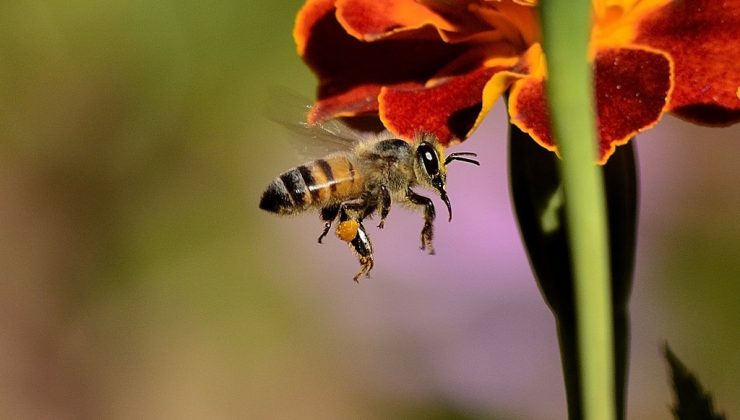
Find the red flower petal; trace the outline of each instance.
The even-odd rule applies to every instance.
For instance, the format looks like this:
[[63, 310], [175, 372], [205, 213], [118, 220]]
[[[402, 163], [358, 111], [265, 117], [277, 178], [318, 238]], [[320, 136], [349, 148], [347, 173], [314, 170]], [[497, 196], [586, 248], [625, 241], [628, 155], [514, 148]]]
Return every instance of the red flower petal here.
[[422, 3], [412, 0], [338, 0], [336, 5], [337, 9], [337, 19], [351, 36], [364, 40], [374, 40], [394, 32], [420, 28], [426, 25], [430, 25], [442, 30], [450, 30], [454, 27], [440, 16]]
[[514, 83], [509, 98], [508, 106], [511, 122], [528, 134], [539, 144], [549, 150], [553, 151], [557, 150], [550, 128], [551, 124], [550, 119], [549, 109], [545, 99], [544, 83], [544, 79], [540, 77], [527, 77]]
[[381, 120], [388, 129], [401, 137], [410, 139], [420, 132], [434, 133], [445, 146], [454, 139], [463, 139], [472, 128], [481, 109], [483, 88], [495, 73], [509, 69], [504, 67], [494, 67], [479, 69], [463, 76], [452, 77], [431, 87], [425, 87], [420, 84], [415, 87], [384, 87], [379, 97]]
[[675, 64], [675, 86], [669, 110], [684, 118], [694, 122], [713, 125], [725, 125], [740, 121], [740, 99], [737, 94], [740, 83], [740, 19], [740, 1], [702, 0], [688, 1], [675, 1], [647, 16], [640, 24], [636, 42], [668, 52]]
[[[367, 93], [381, 86], [392, 86], [411, 82], [421, 84], [432, 78], [440, 70], [467, 50], [467, 46], [448, 44], [442, 41], [434, 29], [429, 27], [407, 32], [418, 38], [392, 36], [373, 42], [363, 42], [347, 34], [336, 18], [332, 2], [324, 0], [311, 0], [300, 11], [294, 32], [298, 49], [304, 60], [319, 78], [318, 98], [325, 101], [326, 109], [335, 108], [345, 114], [353, 109], [367, 110]], [[321, 112], [322, 117], [332, 117], [327, 112]], [[353, 103], [360, 100], [363, 104]]]
[[296, 20], [293, 31], [293, 36], [296, 43], [298, 54], [302, 56], [304, 54], [307, 43], [314, 25], [328, 14], [333, 13], [335, 0], [307, 0], [307, 1], [296, 16]]
[[307, 123], [312, 124], [328, 120], [335, 117], [352, 116], [379, 111], [377, 97], [381, 90], [381, 86], [376, 84], [368, 84], [359, 86], [337, 95], [328, 97], [327, 99], [316, 101], [312, 107], [307, 117]]
[[662, 115], [671, 93], [671, 63], [665, 54], [641, 49], [631, 49], [622, 48], [602, 50], [596, 55], [595, 76], [596, 101], [598, 112], [598, 129], [600, 137], [600, 163], [604, 163], [613, 152], [616, 146], [624, 144], [638, 133], [655, 125]]
[[[664, 54], [640, 49], [608, 49], [599, 52], [596, 57], [595, 66], [595, 83], [599, 138], [599, 163], [604, 163], [614, 151], [616, 146], [624, 144], [639, 132], [653, 126], [660, 119], [670, 93], [671, 62]], [[512, 122], [547, 149], [556, 151], [556, 146], [550, 130], [550, 118], [544, 95], [544, 84], [542, 78], [527, 78], [515, 83], [510, 97], [509, 110]]]

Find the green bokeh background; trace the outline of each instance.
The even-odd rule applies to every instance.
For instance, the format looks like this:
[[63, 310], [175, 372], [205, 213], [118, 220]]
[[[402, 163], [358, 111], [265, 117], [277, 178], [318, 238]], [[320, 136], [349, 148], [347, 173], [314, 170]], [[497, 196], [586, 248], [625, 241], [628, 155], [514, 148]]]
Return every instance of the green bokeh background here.
[[[267, 121], [263, 111], [272, 86], [282, 86], [309, 97], [316, 81], [296, 55], [290, 31], [299, 2], [216, 1], [20, 1], [0, 3], [0, 413], [0, 418], [181, 418], [463, 418], [537, 418], [538, 395], [500, 409], [415, 393], [393, 395], [364, 388], [369, 380], [347, 373], [346, 366], [367, 363], [366, 354], [354, 355], [341, 327], [326, 321], [336, 313], [312, 289], [341, 256], [343, 278], [320, 286], [347, 289], [355, 266], [344, 247], [331, 244], [321, 260], [291, 253], [314, 242], [287, 247], [286, 241], [303, 241], [306, 235], [291, 235], [290, 229], [304, 223], [291, 220], [282, 232], [255, 208], [260, 192], [272, 176], [298, 162], [283, 132]], [[650, 384], [631, 383], [631, 394], [664, 387], [650, 402], [632, 408], [636, 419], [658, 414], [666, 418], [669, 395], [652, 330], [664, 331], [680, 356], [705, 379], [729, 414], [737, 414], [740, 368], [737, 363], [740, 262], [740, 191], [734, 183], [740, 172], [728, 157], [737, 154], [738, 129], [720, 130], [712, 144], [678, 142], [676, 152], [664, 149], [678, 132], [686, 138], [705, 138], [707, 131], [669, 120], [646, 154], [657, 176], [681, 178], [666, 194], [675, 200], [664, 204], [647, 195], [646, 219], [634, 300], [635, 335], [648, 337], [632, 350], [656, 355], [635, 361], [632, 367], [658, 373]], [[387, 347], [372, 356], [375, 364], [398, 349]], [[519, 270], [521, 279], [538, 300], [527, 270]], [[557, 354], [550, 359], [557, 373]]]

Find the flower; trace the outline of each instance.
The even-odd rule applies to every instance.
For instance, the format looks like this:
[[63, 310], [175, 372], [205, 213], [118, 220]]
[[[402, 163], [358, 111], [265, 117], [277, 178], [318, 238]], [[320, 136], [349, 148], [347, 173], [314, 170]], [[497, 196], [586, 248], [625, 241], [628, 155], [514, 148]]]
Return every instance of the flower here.
[[[377, 114], [386, 128], [401, 138], [411, 139], [419, 130], [434, 133], [448, 146], [467, 138], [502, 94], [509, 92], [508, 111], [512, 122], [548, 150], [558, 151], [551, 131], [544, 86], [547, 79], [546, 61], [541, 47], [536, 1], [516, 0], [308, 0], [297, 16], [294, 35], [299, 54], [319, 78], [318, 99], [309, 116], [309, 123], [345, 116]], [[634, 135], [655, 125], [666, 111], [698, 124], [727, 125], [740, 121], [740, 49], [736, 43], [740, 36], [740, 1], [701, 0], [594, 0], [592, 33], [588, 60], [593, 64], [601, 163], [605, 162], [618, 145], [628, 142]]]

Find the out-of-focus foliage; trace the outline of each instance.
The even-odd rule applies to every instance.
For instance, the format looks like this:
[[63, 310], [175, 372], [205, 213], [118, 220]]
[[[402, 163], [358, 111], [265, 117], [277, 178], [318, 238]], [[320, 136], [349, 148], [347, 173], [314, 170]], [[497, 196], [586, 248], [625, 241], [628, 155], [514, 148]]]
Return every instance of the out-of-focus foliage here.
[[[419, 216], [393, 208], [383, 231], [370, 229], [378, 258], [373, 277], [358, 286], [350, 280], [357, 263], [345, 245], [334, 239], [315, 244], [322, 225], [313, 214], [284, 220], [257, 210], [258, 196], [273, 176], [298, 163], [285, 131], [266, 120], [262, 109], [271, 86], [282, 86], [309, 97], [315, 80], [295, 55], [290, 29], [300, 2], [20, 0], [0, 4], [0, 418], [108, 419], [127, 418], [549, 418], [565, 412], [554, 323], [534, 284], [518, 237], [506, 187], [504, 120], [496, 114], [465, 147], [479, 152], [483, 167], [456, 166], [447, 179], [456, 220], [436, 226], [437, 256], [418, 252]], [[740, 409], [735, 400], [740, 373], [735, 350], [740, 340], [736, 329], [740, 236], [736, 130], [701, 130], [669, 120], [640, 141], [644, 190], [634, 297], [629, 412], [636, 419], [666, 415], [671, 392], [656, 343], [667, 339], [686, 359], [706, 361], [693, 367], [730, 417]]]
[[666, 359], [670, 368], [673, 387], [675, 395], [675, 402], [672, 408], [673, 413], [676, 419], [681, 420], [725, 420], [724, 416], [716, 412], [712, 402], [711, 396], [707, 394], [699, 381], [687, 368], [670, 349], [666, 344], [664, 351]]

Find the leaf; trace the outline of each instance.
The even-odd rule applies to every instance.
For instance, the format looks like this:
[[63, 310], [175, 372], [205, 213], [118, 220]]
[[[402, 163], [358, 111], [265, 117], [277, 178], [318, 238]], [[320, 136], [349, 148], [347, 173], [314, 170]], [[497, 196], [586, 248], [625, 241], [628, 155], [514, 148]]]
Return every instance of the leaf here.
[[[545, 300], [556, 318], [570, 420], [583, 418], [583, 402], [581, 398], [581, 382], [579, 376], [578, 343], [576, 335], [576, 312], [574, 300], [574, 284], [569, 242], [567, 237], [562, 184], [557, 165], [558, 156], [540, 146], [528, 135], [512, 124], [509, 130], [510, 177], [512, 197], [521, 235], [537, 282]], [[632, 280], [636, 239], [638, 196], [637, 169], [633, 147], [631, 142], [617, 150], [608, 162], [602, 166], [608, 213], [611, 266], [615, 380], [617, 419], [624, 419], [629, 340], [629, 318], [628, 303]]]
[[704, 391], [699, 381], [686, 367], [671, 350], [666, 342], [664, 350], [665, 356], [671, 369], [673, 386], [676, 397], [676, 402], [672, 410], [676, 419], [681, 420], [726, 420], [724, 414], [718, 414], [714, 410], [711, 396]]

